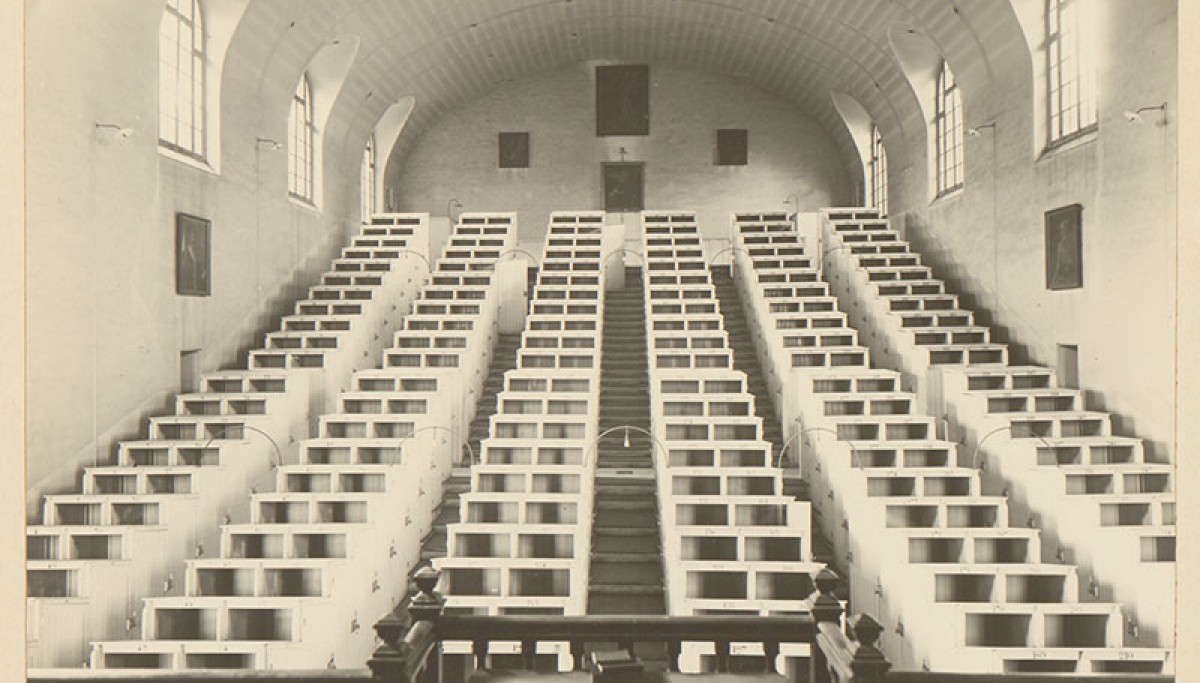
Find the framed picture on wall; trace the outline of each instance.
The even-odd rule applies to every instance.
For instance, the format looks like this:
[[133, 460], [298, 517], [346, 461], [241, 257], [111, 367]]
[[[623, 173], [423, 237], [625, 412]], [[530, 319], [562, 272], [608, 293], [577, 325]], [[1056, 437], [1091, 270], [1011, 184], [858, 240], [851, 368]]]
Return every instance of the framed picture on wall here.
[[748, 164], [748, 129], [718, 129], [716, 140], [716, 157], [715, 164], [719, 166], [744, 166]]
[[530, 134], [526, 132], [499, 132], [498, 137], [498, 168], [530, 168]]
[[211, 221], [183, 213], [177, 213], [175, 222], [176, 228], [176, 293], [185, 296], [209, 296], [211, 292]]
[[1050, 290], [1063, 290], [1082, 288], [1082, 241], [1081, 228], [1082, 206], [1077, 203], [1045, 212], [1045, 242], [1046, 288]]

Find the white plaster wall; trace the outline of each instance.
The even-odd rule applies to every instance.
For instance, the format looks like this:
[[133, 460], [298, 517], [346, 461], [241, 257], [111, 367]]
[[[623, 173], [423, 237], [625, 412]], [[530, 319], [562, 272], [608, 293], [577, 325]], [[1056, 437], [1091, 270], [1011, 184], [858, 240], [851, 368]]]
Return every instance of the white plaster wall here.
[[[241, 350], [255, 346], [321, 271], [357, 221], [358, 149], [344, 152], [344, 134], [326, 135], [324, 197], [321, 210], [305, 209], [286, 199], [286, 153], [256, 145], [255, 137], [286, 139], [288, 98], [309, 54], [304, 52], [268, 63], [247, 31], [235, 34], [226, 63], [222, 102], [221, 169], [220, 176], [162, 156], [157, 149], [157, 36], [163, 3], [143, 0], [109, 0], [101, 4], [46, 0], [28, 3], [26, 27], [27, 261], [27, 511], [33, 511], [41, 493], [78, 488], [78, 467], [107, 460], [116, 441], [144, 434], [146, 416], [164, 412], [179, 387], [179, 351], [200, 348], [203, 371], [241, 363]], [[212, 219], [212, 297], [182, 298], [174, 293], [174, 215], [177, 210]], [[95, 135], [95, 122], [113, 123], [135, 129], [129, 140], [110, 140]], [[336, 112], [326, 131], [340, 130]]]
[[[1032, 361], [1054, 366], [1057, 344], [1079, 345], [1081, 386], [1089, 391], [1090, 407], [1114, 412], [1120, 432], [1145, 437], [1159, 459], [1166, 458], [1173, 425], [1173, 343], [1176, 235], [1177, 4], [1171, 0], [1095, 2], [1099, 18], [1099, 132], [1093, 138], [1043, 155], [1044, 141], [1034, 139], [1034, 66], [1018, 35], [1009, 49], [990, 55], [994, 81], [962, 81], [965, 113], [969, 127], [995, 120], [996, 129], [983, 129], [981, 137], [966, 137], [966, 180], [963, 192], [930, 203], [916, 175], [926, 172], [926, 156], [892, 158], [892, 206], [913, 241], [932, 265], [1007, 331], [1008, 338], [1026, 346]], [[1044, 211], [1074, 203], [1083, 204], [1083, 289], [1066, 291], [1047, 291], [1044, 273]], [[1166, 126], [1156, 126], [1157, 113], [1152, 111], [1141, 125], [1128, 124], [1122, 112], [1167, 101], [1172, 109]]]
[[[603, 209], [601, 162], [621, 160], [620, 147], [626, 148], [625, 160], [645, 162], [646, 209], [696, 209], [704, 237], [727, 237], [730, 212], [736, 210], [785, 209], [784, 200], [793, 195], [802, 211], [849, 201], [854, 189], [830, 135], [795, 105], [740, 81], [675, 66], [651, 64], [650, 136], [597, 138], [595, 134], [593, 63], [581, 63], [569, 68], [534, 76], [501, 87], [447, 117], [421, 136], [392, 185], [401, 211], [417, 210], [445, 216], [448, 200], [458, 198], [468, 210], [512, 210], [519, 211], [522, 247], [539, 255], [551, 210]], [[749, 165], [742, 167], [714, 166], [716, 129], [745, 128], [749, 130]], [[497, 132], [530, 131], [531, 169], [497, 169]], [[434, 253], [440, 250], [435, 236]]]

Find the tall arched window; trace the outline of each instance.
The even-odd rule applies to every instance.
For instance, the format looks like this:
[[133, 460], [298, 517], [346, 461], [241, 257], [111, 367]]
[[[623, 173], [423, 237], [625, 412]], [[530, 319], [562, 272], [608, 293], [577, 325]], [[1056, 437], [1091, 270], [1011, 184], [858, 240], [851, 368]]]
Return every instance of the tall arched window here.
[[360, 173], [361, 193], [361, 219], [363, 223], [368, 223], [376, 208], [376, 166], [374, 142], [374, 136], [370, 136], [367, 141], [363, 155]]
[[314, 203], [313, 171], [314, 167], [314, 124], [312, 90], [309, 76], [307, 72], [301, 77], [294, 94], [291, 112], [289, 119], [289, 195], [308, 203]]
[[1094, 54], [1093, 41], [1087, 20], [1085, 0], [1046, 0], [1046, 33], [1048, 117], [1047, 144], [1053, 145], [1087, 132], [1097, 125]]
[[888, 212], [887, 163], [887, 157], [878, 126], [872, 125], [872, 136], [870, 165], [871, 183], [871, 205], [879, 210], [881, 216], [886, 216]]
[[935, 97], [935, 125], [937, 172], [937, 190], [939, 195], [946, 194], [963, 186], [963, 124], [960, 91], [947, 62], [942, 60], [937, 81]]
[[207, 64], [203, 14], [200, 0], [168, 0], [160, 25], [159, 102], [159, 140], [162, 147], [202, 161], [206, 159], [206, 75]]

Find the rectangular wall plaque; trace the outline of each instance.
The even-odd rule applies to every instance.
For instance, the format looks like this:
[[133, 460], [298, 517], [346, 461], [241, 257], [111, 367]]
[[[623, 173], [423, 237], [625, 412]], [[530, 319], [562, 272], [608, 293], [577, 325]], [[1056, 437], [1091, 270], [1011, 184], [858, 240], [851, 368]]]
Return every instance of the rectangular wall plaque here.
[[748, 131], [744, 129], [717, 129], [716, 165], [723, 166], [744, 166], [748, 164]]
[[526, 132], [500, 132], [498, 136], [498, 168], [530, 168], [530, 134]]
[[616, 66], [597, 66], [595, 71], [596, 81], [596, 126], [597, 136], [649, 136], [649, 102], [650, 90], [648, 65], [620, 65]]

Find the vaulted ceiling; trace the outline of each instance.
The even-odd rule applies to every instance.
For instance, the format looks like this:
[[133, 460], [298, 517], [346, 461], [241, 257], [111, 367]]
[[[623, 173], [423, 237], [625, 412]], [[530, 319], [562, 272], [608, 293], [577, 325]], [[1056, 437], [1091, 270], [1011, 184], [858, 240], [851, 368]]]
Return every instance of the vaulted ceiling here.
[[855, 97], [871, 114], [886, 138], [900, 146], [925, 143], [923, 119], [917, 100], [889, 46], [889, 31], [907, 31], [923, 35], [950, 63], [969, 98], [972, 90], [994, 89], [996, 58], [1024, 41], [1010, 1], [1001, 0], [252, 0], [230, 47], [256, 53], [265, 78], [284, 78], [290, 90], [308, 58], [325, 43], [341, 36], [358, 36], [361, 46], [334, 110], [346, 136], [361, 142], [388, 105], [405, 96], [414, 96], [417, 104], [402, 138], [411, 140], [450, 111], [508, 81], [582, 61], [605, 60], [686, 65], [744, 80], [786, 99], [823, 124], [845, 151], [851, 143], [830, 95], [837, 90]]

